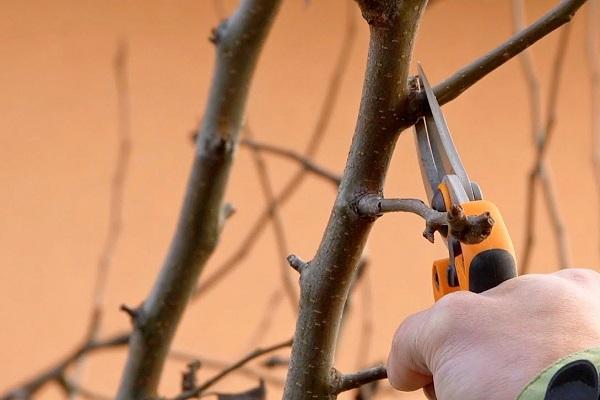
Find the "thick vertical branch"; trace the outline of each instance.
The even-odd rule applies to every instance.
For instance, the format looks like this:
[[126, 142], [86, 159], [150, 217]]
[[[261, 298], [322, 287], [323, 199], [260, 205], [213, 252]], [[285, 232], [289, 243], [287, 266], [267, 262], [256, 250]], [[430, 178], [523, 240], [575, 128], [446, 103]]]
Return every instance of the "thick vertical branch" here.
[[223, 197], [241, 127], [248, 91], [260, 50], [280, 4], [280, 0], [244, 0], [231, 18], [224, 22], [214, 32], [213, 40], [217, 48], [216, 68], [203, 120], [198, 133], [197, 148], [178, 225], [167, 257], [153, 288], [145, 301], [135, 312], [133, 320], [134, 329], [131, 335], [127, 362], [117, 396], [118, 400], [143, 399], [155, 396], [163, 366], [174, 334], [198, 277], [208, 258], [212, 253], [218, 241]]
[[[354, 46], [356, 31], [354, 4], [348, 2], [348, 10], [346, 18], [346, 26], [343, 36], [343, 40], [339, 54], [337, 58], [333, 72], [328, 82], [326, 93], [314, 127], [302, 156], [306, 159], [311, 159], [317, 151], [330, 124], [334, 109], [339, 97], [342, 80], [347, 70], [351, 53]], [[259, 237], [266, 227], [272, 215], [272, 211], [277, 207], [281, 208], [291, 197], [301, 185], [311, 170], [306, 165], [298, 171], [283, 185], [283, 189], [277, 194], [274, 201], [267, 205], [257, 218], [245, 237], [241, 241], [239, 246], [217, 270], [213, 275], [209, 276], [201, 282], [194, 294], [194, 299], [209, 290], [222, 280], [237, 267], [254, 245]]]
[[371, 34], [366, 74], [358, 120], [350, 152], [338, 194], [325, 232], [315, 258], [301, 274], [301, 302], [291, 359], [284, 396], [285, 400], [297, 400], [309, 398], [335, 399], [333, 364], [339, 327], [348, 292], [361, 254], [374, 219], [358, 216], [355, 206], [360, 197], [366, 193], [381, 194], [384, 181], [397, 138], [398, 107], [408, 94], [407, 79], [415, 33], [427, 0], [395, 0], [369, 1], [359, 1], [364, 18], [369, 22]]

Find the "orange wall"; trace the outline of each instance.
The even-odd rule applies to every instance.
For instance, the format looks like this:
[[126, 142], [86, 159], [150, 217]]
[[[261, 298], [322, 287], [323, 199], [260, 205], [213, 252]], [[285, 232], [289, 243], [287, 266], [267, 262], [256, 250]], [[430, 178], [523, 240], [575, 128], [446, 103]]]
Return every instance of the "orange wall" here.
[[[0, 322], [0, 392], [68, 352], [83, 336], [89, 314], [96, 261], [107, 227], [108, 191], [116, 153], [116, 104], [111, 64], [118, 37], [129, 41], [133, 150], [125, 194], [123, 235], [113, 260], [103, 335], [129, 327], [126, 316], [116, 310], [121, 303], [135, 305], [145, 297], [162, 262], [175, 224], [193, 153], [189, 135], [201, 117], [214, 60], [213, 49], [206, 37], [218, 20], [212, 2], [187, 0], [105, 1], [32, 1], [4, 1], [0, 21], [0, 260]], [[260, 61], [246, 113], [258, 139], [301, 151], [314, 124], [344, 31], [345, 0], [311, 1], [286, 1]], [[500, 206], [518, 250], [522, 248], [526, 174], [533, 161], [526, 88], [518, 63], [512, 60], [444, 108], [463, 161], [486, 195]], [[432, 245], [420, 237], [424, 223], [412, 215], [388, 215], [378, 221], [368, 245], [370, 307], [361, 286], [337, 356], [342, 371], [357, 368], [356, 351], [365, 303], [374, 328], [369, 362], [384, 360], [394, 329], [406, 315], [431, 305], [430, 262], [444, 255], [443, 244]], [[590, 91], [584, 54], [585, 7], [575, 19], [561, 87], [556, 130], [548, 156], [575, 266], [596, 266], [599, 258], [598, 202], [591, 171]], [[250, 349], [253, 330], [279, 280], [279, 262], [271, 229], [267, 229], [243, 264], [225, 283], [189, 308], [176, 337], [175, 348], [231, 361]], [[420, 29], [414, 59], [421, 61], [434, 83], [505, 39], [511, 33], [510, 2], [493, 0], [435, 2], [427, 12]], [[315, 161], [341, 172], [353, 131], [360, 96], [369, 31], [356, 12], [359, 33], [332, 121]], [[318, 245], [335, 193], [322, 181], [310, 179], [283, 210], [291, 251], [309, 260]], [[226, 198], [238, 209], [227, 225], [219, 248], [204, 272], [210, 273], [231, 253], [265, 203], [248, 153], [240, 148]], [[400, 139], [386, 186], [387, 196], [424, 198], [411, 131], [404, 132]], [[113, 351], [94, 356], [87, 368], [85, 386], [111, 394], [117, 385], [125, 352]], [[539, 202], [534, 270], [543, 273], [556, 269], [555, 247], [546, 212]], [[274, 325], [260, 342], [265, 345], [289, 337], [293, 331], [293, 313], [284, 301], [274, 311]], [[546, 95], [556, 33], [532, 48]], [[275, 188], [280, 188], [296, 168], [285, 160], [268, 159]], [[181, 363], [170, 363], [161, 390], [170, 395], [178, 389]], [[527, 0], [529, 19], [539, 16], [556, 2]], [[220, 387], [233, 390], [249, 387], [254, 382], [235, 378]], [[56, 388], [47, 388], [42, 398], [59, 398]], [[423, 398], [419, 395], [394, 394], [388, 398]], [[226, 9], [233, 10], [236, 1], [224, 1]], [[271, 399], [280, 397], [276, 388], [270, 388]]]

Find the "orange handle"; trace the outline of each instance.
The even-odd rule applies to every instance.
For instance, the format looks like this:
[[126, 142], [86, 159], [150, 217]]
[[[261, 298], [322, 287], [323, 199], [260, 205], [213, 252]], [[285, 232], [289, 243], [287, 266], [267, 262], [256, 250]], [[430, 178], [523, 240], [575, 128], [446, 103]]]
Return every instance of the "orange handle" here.
[[[461, 243], [461, 253], [455, 257], [454, 267], [450, 266], [448, 259], [434, 261], [433, 269], [432, 282], [434, 297], [436, 301], [446, 294], [458, 290], [467, 290], [478, 293], [496, 286], [506, 280], [517, 276], [516, 258], [513, 244], [503, 219], [497, 207], [491, 202], [483, 200], [477, 200], [461, 204], [466, 215], [478, 215], [485, 212], [489, 212], [495, 222], [490, 235], [480, 243], [471, 245]], [[452, 282], [453, 278], [457, 282]], [[453, 283], [459, 284], [454, 286]]]

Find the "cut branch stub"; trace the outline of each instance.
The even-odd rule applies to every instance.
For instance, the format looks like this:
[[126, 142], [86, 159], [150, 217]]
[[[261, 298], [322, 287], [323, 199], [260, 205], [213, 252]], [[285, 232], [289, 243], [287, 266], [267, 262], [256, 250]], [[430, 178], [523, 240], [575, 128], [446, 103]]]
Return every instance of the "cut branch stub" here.
[[293, 254], [292, 254], [287, 257], [287, 260], [290, 266], [294, 269], [301, 274], [309, 265], [309, 263], [304, 261], [297, 256]]
[[448, 226], [449, 226], [451, 235], [459, 240], [460, 242], [468, 244], [476, 244], [481, 242], [490, 235], [493, 226], [495, 222], [489, 212], [485, 212], [479, 215], [469, 216], [465, 215], [462, 207], [455, 204], [447, 214]]

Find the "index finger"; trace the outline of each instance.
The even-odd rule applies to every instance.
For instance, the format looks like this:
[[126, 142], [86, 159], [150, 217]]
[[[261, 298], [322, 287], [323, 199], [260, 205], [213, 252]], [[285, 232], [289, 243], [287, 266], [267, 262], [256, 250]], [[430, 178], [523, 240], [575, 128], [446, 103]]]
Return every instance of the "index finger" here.
[[427, 367], [426, 359], [428, 351], [428, 335], [424, 334], [425, 324], [429, 317], [430, 309], [408, 317], [399, 327], [395, 333], [387, 364], [388, 378], [391, 385], [398, 390], [407, 391], [413, 391], [425, 387], [433, 382], [432, 374]]

